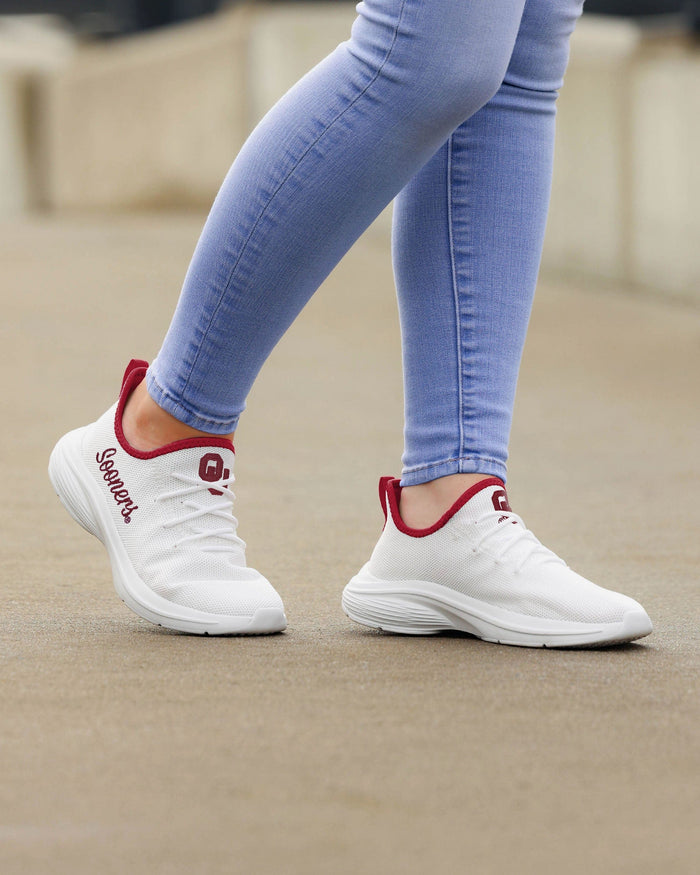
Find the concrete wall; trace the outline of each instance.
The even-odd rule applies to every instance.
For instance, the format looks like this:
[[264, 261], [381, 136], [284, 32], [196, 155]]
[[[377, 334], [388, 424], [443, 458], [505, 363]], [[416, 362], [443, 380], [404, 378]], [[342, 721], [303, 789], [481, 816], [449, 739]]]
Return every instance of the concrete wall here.
[[629, 271], [631, 258], [629, 234], [630, 140], [629, 66], [639, 49], [640, 35], [636, 26], [622, 22], [587, 22], [576, 30], [571, 48], [571, 59], [558, 105], [557, 132], [552, 200], [545, 252], [545, 264], [577, 271], [593, 271], [612, 279], [621, 279]]
[[249, 10], [242, 8], [232, 13], [110, 43], [80, 48], [72, 64], [48, 82], [44, 94], [44, 138], [47, 167], [46, 203], [54, 208], [101, 208], [116, 209], [209, 205], [233, 156], [242, 144], [248, 129], [247, 75]]
[[[248, 130], [292, 83], [347, 36], [355, 14], [352, 3], [238, 6], [209, 19], [107, 44], [79, 47], [62, 69], [55, 69], [39, 89], [41, 176], [36, 197], [51, 209], [126, 209], [209, 204]], [[571, 61], [560, 103], [553, 198], [544, 259], [546, 267], [654, 288], [676, 295], [700, 296], [700, 165], [695, 156], [700, 148], [700, 51], [682, 38], [651, 33], [631, 23], [588, 17], [581, 22], [572, 42]], [[3, 112], [16, 113], [17, 90], [0, 75], [0, 131]], [[6, 136], [0, 147], [21, 153], [21, 147]], [[378, 221], [380, 231], [388, 231], [387, 214]]]
[[573, 38], [571, 60], [559, 104], [556, 157], [551, 211], [543, 264], [561, 270], [579, 272], [700, 299], [700, 139], [700, 49], [682, 37], [646, 31], [628, 22], [590, 18], [582, 21]]
[[62, 29], [60, 21], [50, 16], [0, 16], [0, 216], [8, 216], [32, 208], [42, 196], [43, 183], [42, 164], [44, 149], [37, 109], [37, 98], [44, 84], [60, 69], [69, 63], [74, 51], [74, 42], [71, 36]]
[[656, 287], [668, 288], [694, 295], [700, 300], [700, 53], [696, 48], [662, 47], [650, 57], [648, 63], [640, 64], [631, 83], [632, 106], [631, 134], [633, 162], [630, 175], [631, 275], [634, 280]]
[[44, 90], [44, 141], [48, 171], [45, 200], [53, 209], [100, 208], [118, 209], [209, 205], [235, 155], [253, 125], [287, 88], [346, 36], [355, 13], [352, 4], [310, 4], [311, 9], [268, 6], [238, 6], [209, 18], [109, 43], [79, 48], [72, 64], [51, 79]]

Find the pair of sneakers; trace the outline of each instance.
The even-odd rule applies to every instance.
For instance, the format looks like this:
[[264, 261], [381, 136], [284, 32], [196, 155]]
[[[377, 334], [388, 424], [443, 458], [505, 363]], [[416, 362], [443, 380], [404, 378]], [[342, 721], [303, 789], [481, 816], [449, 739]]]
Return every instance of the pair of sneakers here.
[[[128, 444], [122, 429], [122, 415], [129, 396], [145, 376], [148, 363], [134, 360], [127, 366], [118, 402], [94, 423], [65, 434], [54, 448], [49, 465], [50, 480], [63, 504], [77, 522], [103, 542], [109, 554], [116, 592], [137, 615], [164, 627], [196, 634], [264, 634], [284, 631], [287, 623], [281, 598], [266, 578], [245, 564], [245, 543], [237, 536], [237, 521], [233, 515], [234, 447], [228, 439], [184, 439], [151, 452], [141, 452]], [[461, 630], [488, 641], [535, 647], [579, 647], [631, 641], [651, 633], [652, 625], [642, 606], [630, 598], [599, 587], [573, 572], [563, 561], [543, 546], [511, 510], [502, 481], [487, 477], [469, 490], [429, 529], [407, 528], [400, 515], [400, 481], [382, 477], [379, 495], [387, 522], [370, 559], [343, 590], [342, 605], [348, 617], [364, 625], [400, 634], [431, 634], [446, 630]]]

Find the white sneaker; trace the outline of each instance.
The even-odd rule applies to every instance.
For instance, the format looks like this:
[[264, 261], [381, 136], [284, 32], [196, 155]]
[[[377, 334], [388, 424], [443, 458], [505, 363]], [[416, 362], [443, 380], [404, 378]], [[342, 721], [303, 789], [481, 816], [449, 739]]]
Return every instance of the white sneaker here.
[[125, 603], [141, 617], [167, 628], [198, 634], [263, 634], [281, 631], [287, 626], [283, 605], [279, 595], [260, 573], [245, 565], [245, 543], [236, 535], [237, 520], [232, 516], [234, 448], [229, 439], [215, 438], [182, 440], [152, 452], [141, 452], [128, 445], [121, 428], [122, 414], [127, 398], [145, 376], [147, 363], [133, 360], [126, 369], [118, 402], [96, 422], [62, 436], [50, 456], [49, 475], [56, 492], [73, 519], [104, 543], [110, 558], [116, 591]]
[[385, 527], [369, 561], [344, 589], [342, 601], [344, 612], [357, 623], [394, 633], [433, 634], [445, 630], [461, 630], [490, 642], [533, 647], [579, 647], [627, 642], [650, 634], [653, 626], [644, 609], [632, 598], [601, 588], [572, 571], [560, 558], [544, 547], [510, 508], [503, 483], [495, 478], [485, 479], [466, 492], [432, 527], [422, 530], [409, 529], [399, 514], [400, 481], [387, 477], [380, 480], [380, 496], [386, 519]]

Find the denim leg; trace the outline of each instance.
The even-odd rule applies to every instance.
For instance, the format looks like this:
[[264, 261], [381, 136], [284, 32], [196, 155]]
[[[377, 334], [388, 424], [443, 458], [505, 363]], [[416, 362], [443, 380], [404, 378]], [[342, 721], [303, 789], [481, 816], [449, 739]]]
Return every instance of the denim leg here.
[[363, 0], [350, 38], [294, 87], [261, 122], [236, 159], [215, 202], [195, 252], [170, 330], [148, 374], [148, 391], [161, 406], [186, 424], [216, 433], [233, 431], [249, 390], [267, 356], [315, 290], [366, 227], [447, 139], [457, 126], [486, 103], [498, 90], [511, 58], [525, 0]]
[[538, 271], [549, 200], [554, 134], [555, 102], [567, 62], [569, 38], [581, 10], [581, 0], [527, 0], [512, 58], [502, 86], [490, 102], [455, 130], [443, 147], [401, 192], [394, 207], [393, 252], [402, 330], [405, 392], [405, 444], [402, 485], [413, 485], [454, 473], [484, 473], [505, 479], [508, 443], [517, 378]]

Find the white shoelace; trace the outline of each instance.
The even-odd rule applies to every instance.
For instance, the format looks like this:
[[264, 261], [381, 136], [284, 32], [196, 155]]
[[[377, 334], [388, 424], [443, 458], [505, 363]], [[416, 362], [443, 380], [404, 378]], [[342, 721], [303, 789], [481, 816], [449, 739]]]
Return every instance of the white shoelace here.
[[515, 564], [514, 571], [519, 572], [533, 557], [540, 564], [551, 562], [566, 565], [564, 561], [541, 543], [537, 538], [526, 526], [523, 521], [516, 513], [498, 510], [485, 513], [475, 521], [477, 527], [487, 521], [492, 521], [493, 525], [481, 536], [474, 546], [477, 551], [489, 540], [497, 536], [501, 542], [501, 546], [493, 551], [494, 558], [498, 561], [504, 560], [508, 552], [518, 545], [525, 546]]
[[[238, 522], [232, 512], [235, 496], [230, 488], [235, 478], [222, 479], [212, 484], [203, 482], [200, 478], [173, 472], [172, 477], [187, 485], [160, 495], [157, 500], [164, 501], [175, 498], [189, 498], [182, 503], [191, 512], [172, 518], [162, 524], [167, 530], [204, 517], [212, 516], [221, 519], [226, 525], [221, 527], [193, 528], [192, 533], [185, 535], [173, 544], [174, 548], [189, 542], [205, 541], [209, 539], [219, 539], [219, 543], [206, 543], [199, 546], [202, 551], [213, 552], [238, 552], [245, 549], [245, 543], [236, 533]], [[208, 499], [206, 505], [199, 502], [193, 497], [214, 487], [221, 495], [216, 503]]]

